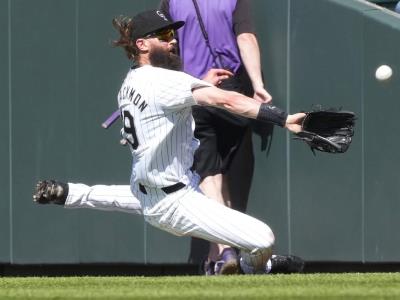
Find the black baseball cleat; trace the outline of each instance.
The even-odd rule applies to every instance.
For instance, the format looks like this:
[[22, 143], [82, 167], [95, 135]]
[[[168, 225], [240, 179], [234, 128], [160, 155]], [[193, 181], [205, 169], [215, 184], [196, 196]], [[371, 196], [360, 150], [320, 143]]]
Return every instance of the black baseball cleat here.
[[305, 263], [305, 261], [299, 257], [291, 255], [286, 256], [280, 255], [273, 255], [271, 258], [271, 270], [268, 274], [279, 274], [302, 273], [304, 269]]
[[44, 181], [39, 181], [36, 185], [33, 196], [33, 200], [40, 204], [51, 204], [64, 205], [67, 197], [69, 188], [68, 189], [68, 184], [54, 180], [42, 180]]

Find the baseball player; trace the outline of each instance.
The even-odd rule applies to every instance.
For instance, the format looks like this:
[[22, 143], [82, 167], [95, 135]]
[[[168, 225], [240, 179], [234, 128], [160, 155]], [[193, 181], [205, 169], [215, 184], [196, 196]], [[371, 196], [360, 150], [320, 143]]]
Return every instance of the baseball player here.
[[[107, 195], [99, 195], [104, 201], [90, 201], [86, 198], [77, 196], [77, 190], [91, 189], [83, 185], [72, 186], [46, 181], [39, 185], [36, 200], [42, 203], [50, 203], [63, 204], [67, 207], [87, 207], [119, 210], [142, 214], [148, 223], [163, 230], [179, 236], [193, 236], [240, 249], [240, 265], [243, 272], [247, 274], [264, 273], [268, 271], [267, 263], [271, 256], [275, 237], [268, 225], [252, 217], [224, 206], [213, 200], [206, 197], [199, 189], [199, 177], [190, 170], [193, 160], [193, 154], [199, 143], [193, 136], [194, 126], [191, 108], [196, 105], [208, 105], [221, 108], [246, 117], [272, 123], [294, 132], [299, 132], [304, 113], [289, 115], [278, 108], [252, 99], [235, 92], [224, 91], [208, 83], [176, 70], [180, 68], [180, 59], [174, 52], [175, 40], [173, 31], [185, 25], [183, 21], [171, 22], [161, 12], [152, 10], [138, 14], [132, 18], [117, 18], [112, 21], [121, 36], [114, 44], [123, 48], [129, 58], [136, 62], [135, 66], [129, 70], [118, 95], [118, 101], [123, 121], [125, 138], [129, 143], [133, 159], [130, 189], [125, 189], [126, 201], [121, 201], [124, 197], [113, 198], [116, 194], [121, 194], [121, 190], [112, 191]], [[40, 189], [46, 193], [39, 193]]]

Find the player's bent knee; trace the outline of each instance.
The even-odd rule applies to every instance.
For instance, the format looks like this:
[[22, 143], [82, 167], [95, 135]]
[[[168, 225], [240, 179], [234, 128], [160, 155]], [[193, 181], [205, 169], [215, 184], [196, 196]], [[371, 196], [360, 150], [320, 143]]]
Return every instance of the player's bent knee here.
[[274, 244], [275, 242], [275, 238], [274, 234], [270, 228], [266, 225], [265, 226], [265, 227], [261, 236], [261, 238], [255, 246], [255, 248], [260, 249], [266, 249], [271, 248]]
[[244, 273], [249, 274], [261, 274], [266, 272], [266, 266], [268, 261], [272, 255], [272, 246], [267, 248], [257, 249], [257, 248], [250, 252], [244, 251], [242, 250], [240, 254], [240, 264], [242, 269]]
[[257, 243], [253, 244], [252, 248], [248, 250], [241, 250], [241, 257], [240, 261], [241, 267], [244, 273], [251, 274], [258, 274], [266, 272], [266, 265], [268, 261], [272, 255], [272, 248], [275, 242], [275, 237], [272, 231], [267, 224], [263, 224], [262, 231], [259, 227], [259, 238]]
[[268, 248], [272, 247], [275, 243], [275, 236], [271, 229], [269, 229], [267, 241], [267, 245], [268, 244], [266, 248]]

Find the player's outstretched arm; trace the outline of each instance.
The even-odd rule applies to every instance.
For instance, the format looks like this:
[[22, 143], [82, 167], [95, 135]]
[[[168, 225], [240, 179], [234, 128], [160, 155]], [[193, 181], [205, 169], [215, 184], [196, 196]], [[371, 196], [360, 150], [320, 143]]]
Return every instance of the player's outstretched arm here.
[[247, 97], [239, 93], [224, 90], [214, 87], [201, 87], [193, 90], [193, 96], [199, 105], [206, 105], [219, 107], [239, 115], [249, 118], [251, 118], [266, 122], [269, 122], [279, 126], [284, 127], [293, 132], [297, 132], [301, 130], [301, 123], [305, 115], [306, 114], [301, 113], [290, 115], [277, 107], [266, 103], [262, 103], [252, 98]]
[[261, 103], [251, 98], [245, 96], [236, 92], [223, 90], [213, 86], [204, 87], [196, 88], [192, 91], [194, 97], [196, 101], [199, 105], [211, 106], [215, 106], [229, 111], [236, 114], [255, 119], [259, 110]]

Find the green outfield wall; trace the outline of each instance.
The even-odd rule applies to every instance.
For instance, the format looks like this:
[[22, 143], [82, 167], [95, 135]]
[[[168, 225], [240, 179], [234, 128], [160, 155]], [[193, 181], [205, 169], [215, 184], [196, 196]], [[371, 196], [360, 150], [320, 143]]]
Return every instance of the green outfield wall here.
[[[274, 131], [270, 151], [261, 151], [261, 140], [254, 135], [256, 167], [248, 213], [267, 222], [277, 235], [277, 252], [298, 254], [308, 260], [380, 262], [400, 261], [400, 235], [396, 232], [400, 224], [400, 183], [397, 133], [400, 127], [396, 117], [400, 109], [400, 15], [365, 1], [347, 0], [254, 0], [254, 15], [262, 53], [265, 80], [276, 104], [292, 112], [309, 109], [317, 103], [325, 107], [341, 107], [356, 112], [358, 118], [354, 141], [349, 151], [342, 155], [313, 154], [303, 143], [292, 140], [292, 136], [277, 127]], [[66, 181], [93, 184], [128, 184], [131, 161], [129, 150], [119, 145], [119, 126], [104, 131], [99, 124], [116, 108], [116, 94], [129, 66], [123, 52], [109, 45], [115, 35], [111, 26], [111, 18], [121, 14], [131, 14], [156, 6], [159, 1], [97, 0], [0, 0], [0, 107], [2, 114], [0, 121], [0, 263], [24, 264], [55, 263], [183, 263], [187, 261], [190, 239], [171, 236], [145, 225], [142, 218], [127, 214], [85, 210], [67, 210], [60, 207], [34, 205], [31, 200], [34, 182], [42, 178], [55, 178]], [[375, 69], [381, 64], [389, 64], [394, 69], [394, 76], [387, 82], [378, 82], [374, 77]]]

